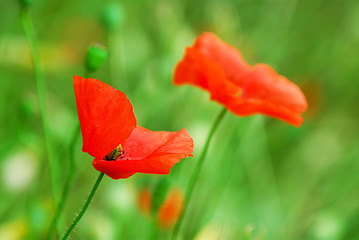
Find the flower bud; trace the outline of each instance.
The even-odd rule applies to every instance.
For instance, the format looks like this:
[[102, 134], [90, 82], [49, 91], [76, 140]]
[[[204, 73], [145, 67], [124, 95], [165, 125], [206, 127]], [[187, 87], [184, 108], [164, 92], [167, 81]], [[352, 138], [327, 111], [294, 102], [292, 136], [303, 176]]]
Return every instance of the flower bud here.
[[120, 27], [124, 24], [125, 18], [125, 12], [121, 4], [113, 2], [114, 3], [107, 4], [103, 10], [102, 13], [100, 17], [101, 23], [103, 24], [107, 31], [111, 32]]
[[107, 53], [106, 49], [102, 46], [98, 44], [94, 44], [96, 45], [93, 45], [88, 48], [85, 60], [85, 66], [87, 71], [90, 72], [96, 71], [98, 69], [103, 65], [107, 58]]

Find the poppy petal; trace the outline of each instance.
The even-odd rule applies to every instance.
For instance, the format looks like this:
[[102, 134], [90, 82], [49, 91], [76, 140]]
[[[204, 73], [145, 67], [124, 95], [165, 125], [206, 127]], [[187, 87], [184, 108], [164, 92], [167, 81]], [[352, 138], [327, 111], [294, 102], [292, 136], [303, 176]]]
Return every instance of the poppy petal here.
[[173, 165], [182, 159], [192, 155], [193, 149], [193, 141], [188, 132], [184, 128], [177, 132], [170, 132], [160, 131], [154, 132], [139, 126], [138, 125], [123, 145], [123, 149], [125, 152], [125, 158], [121, 160], [111, 161], [107, 161], [100, 158], [94, 159], [93, 164], [96, 170], [103, 172], [113, 179], [126, 178], [129, 173], [133, 174], [134, 172], [160, 174], [168, 174]]
[[275, 70], [266, 64], [257, 64], [249, 74], [245, 77], [242, 85], [243, 93], [242, 97], [248, 99], [259, 99], [270, 102], [271, 104], [278, 105], [285, 107], [291, 110], [296, 113], [300, 113], [304, 112], [307, 108], [307, 103], [304, 95], [298, 86], [283, 76], [279, 75]]
[[245, 76], [241, 87], [243, 92], [241, 96], [234, 97], [224, 102], [224, 104], [228, 109], [234, 113], [242, 116], [260, 113], [282, 120], [297, 127], [299, 127], [303, 121], [303, 117], [299, 116], [307, 109], [307, 103], [304, 95], [298, 86], [293, 83], [283, 76], [279, 75], [276, 71], [266, 64], [257, 64], [249, 74]]
[[132, 106], [125, 94], [120, 91], [115, 89], [109, 85], [104, 83], [99, 80], [90, 78], [85, 79], [79, 76], [74, 76], [73, 80], [74, 84], [76, 99], [78, 113], [83, 139], [83, 151], [88, 153], [95, 158], [102, 158], [111, 151], [128, 138], [133, 130], [137, 125]]
[[[224, 42], [212, 33], [206, 32], [196, 38], [194, 45], [186, 48], [186, 53], [183, 59], [176, 66], [174, 77], [174, 84], [179, 85], [189, 83], [200, 87], [206, 90], [210, 90], [210, 84], [214, 82], [220, 82], [232, 85], [241, 83], [242, 77], [250, 72], [251, 68], [243, 59], [239, 51]], [[237, 89], [231, 91], [237, 92], [239, 90]], [[216, 87], [213, 85], [212, 89]], [[227, 90], [231, 89], [230, 86]]]
[[186, 47], [186, 53], [183, 59], [177, 64], [174, 75], [174, 84], [178, 85], [185, 84], [190, 84], [201, 88], [210, 92], [212, 100], [216, 100], [220, 102], [225, 98], [237, 95], [242, 91], [238, 84], [241, 83], [243, 76], [247, 74], [251, 71], [251, 67], [243, 59], [240, 53], [236, 49], [220, 40], [219, 38], [212, 33], [208, 33], [206, 32], [197, 37], [193, 47]]
[[205, 57], [209, 60], [219, 65], [222, 69], [227, 79], [239, 85], [243, 75], [247, 74], [250, 70], [251, 66], [245, 62], [240, 52], [236, 49], [228, 44], [224, 42], [214, 34], [209, 32], [205, 32], [196, 38], [193, 48], [197, 50]]
[[240, 92], [240, 88], [232, 82], [228, 81], [221, 67], [217, 64], [206, 58], [202, 53], [195, 49], [191, 48], [187, 48], [186, 53], [184, 58], [177, 66], [174, 75], [174, 84], [178, 85], [185, 84], [190, 84], [201, 88], [211, 93], [211, 100], [220, 100], [224, 97], [232, 95], [236, 95]]

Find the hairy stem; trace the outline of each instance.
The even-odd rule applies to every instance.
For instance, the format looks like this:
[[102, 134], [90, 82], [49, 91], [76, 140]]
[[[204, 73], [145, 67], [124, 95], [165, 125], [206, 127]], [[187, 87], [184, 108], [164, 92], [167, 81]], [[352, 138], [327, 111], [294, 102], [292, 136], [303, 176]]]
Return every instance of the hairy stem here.
[[71, 139], [69, 149], [69, 170], [68, 174], [63, 190], [60, 200], [57, 206], [55, 214], [51, 223], [50, 228], [48, 235], [48, 240], [52, 239], [55, 230], [60, 217], [64, 207], [73, 182], [74, 175], [76, 167], [75, 162], [75, 153], [76, 141], [81, 132], [81, 130], [80, 125], [78, 125]]
[[64, 240], [68, 239], [69, 236], [72, 231], [78, 223], [86, 211], [88, 207], [91, 202], [96, 191], [104, 175], [105, 174], [101, 172], [98, 177], [83, 207], [78, 215], [74, 220], [70, 227], [68, 229], [64, 236], [63, 235], [62, 240]]

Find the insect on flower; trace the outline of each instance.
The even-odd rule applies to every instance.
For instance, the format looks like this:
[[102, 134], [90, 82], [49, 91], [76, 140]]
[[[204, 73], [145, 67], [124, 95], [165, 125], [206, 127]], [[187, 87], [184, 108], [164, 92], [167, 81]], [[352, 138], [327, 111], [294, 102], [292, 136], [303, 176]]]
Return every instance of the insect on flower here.
[[125, 152], [124, 152], [121, 144], [120, 144], [116, 147], [117, 148], [113, 150], [107, 155], [105, 157], [106, 160], [111, 161], [115, 160], [119, 157], [120, 157], [124, 156]]

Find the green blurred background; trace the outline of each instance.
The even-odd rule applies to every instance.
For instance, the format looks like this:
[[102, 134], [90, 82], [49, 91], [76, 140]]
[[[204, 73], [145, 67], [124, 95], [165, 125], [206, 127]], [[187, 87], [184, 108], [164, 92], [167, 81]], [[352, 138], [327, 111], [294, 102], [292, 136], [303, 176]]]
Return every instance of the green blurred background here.
[[[57, 157], [61, 160], [62, 179], [66, 179], [69, 155], [68, 147], [71, 136], [78, 123], [72, 79], [72, 75], [84, 75], [84, 59], [88, 45], [98, 42], [108, 46], [109, 58], [104, 66], [92, 76], [125, 92], [132, 103], [139, 124], [152, 130], [176, 131], [186, 127], [195, 141], [194, 157], [183, 160], [174, 167], [168, 178], [176, 186], [184, 189], [212, 124], [221, 106], [209, 100], [208, 93], [189, 86], [178, 87], [172, 86], [172, 74], [176, 63], [181, 59], [185, 47], [192, 44], [195, 37], [204, 31], [210, 31], [239, 49], [250, 64], [261, 62], [268, 64], [300, 86], [306, 95], [309, 105], [302, 127], [297, 129], [281, 121], [260, 116], [242, 118], [227, 114], [214, 138], [180, 235], [180, 239], [316, 239], [320, 240], [359, 239], [359, 146], [358, 126], [359, 4], [358, 0], [226, 0], [190, 1], [141, 0], [105, 1], [62, 0], [46, 1], [35, 0], [30, 9], [38, 39], [47, 88], [47, 102], [52, 136], [55, 140]], [[20, 4], [16, 1], [0, 0], [0, 239], [40, 239], [45, 236], [53, 211], [48, 167], [42, 163], [46, 161], [30, 53], [20, 20]], [[148, 239], [152, 223], [138, 210], [137, 195], [142, 186], [156, 184], [163, 176], [137, 174], [129, 179], [116, 181], [106, 177], [100, 187], [91, 206], [72, 235], [72, 239]], [[82, 140], [78, 138], [76, 156], [77, 170], [72, 190], [59, 225], [61, 234], [81, 207], [98, 173], [91, 165], [92, 157], [80, 151]], [[120, 25], [108, 32], [101, 22], [101, 14], [108, 9], [117, 9]], [[162, 231], [160, 237], [166, 239], [171, 231]]]

